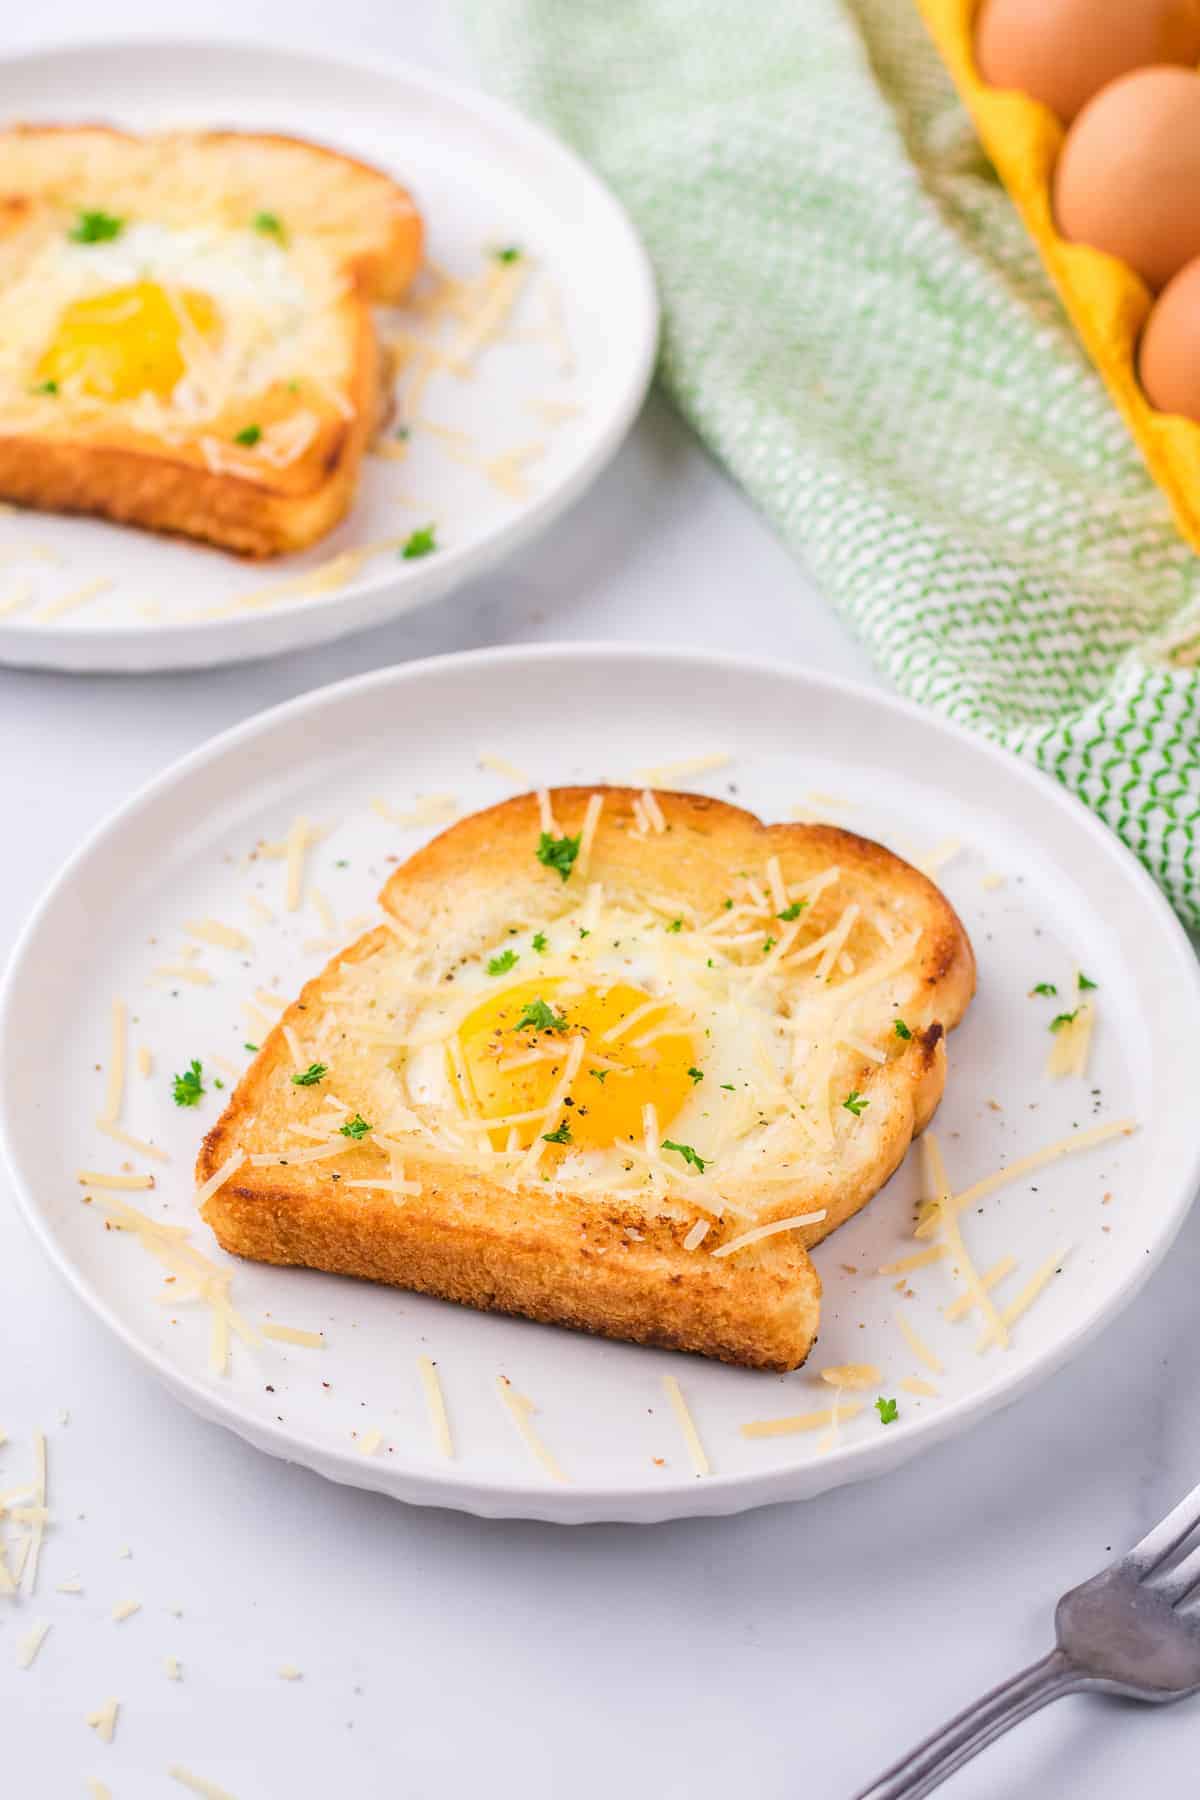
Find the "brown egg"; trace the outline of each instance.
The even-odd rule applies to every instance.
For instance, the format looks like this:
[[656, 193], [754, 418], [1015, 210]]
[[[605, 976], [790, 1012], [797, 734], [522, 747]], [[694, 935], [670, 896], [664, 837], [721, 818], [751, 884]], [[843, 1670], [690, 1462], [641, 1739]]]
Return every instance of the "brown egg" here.
[[1147, 399], [1158, 411], [1179, 414], [1200, 423], [1200, 258], [1187, 264], [1167, 285], [1151, 310], [1138, 349], [1138, 374]]
[[992, 86], [1019, 90], [1041, 101], [1067, 125], [1091, 97], [1115, 78], [1151, 64], [1200, 64], [1200, 0], [983, 0], [976, 29], [975, 50], [981, 77]]
[[1200, 74], [1173, 67], [1157, 67], [1136, 71], [1108, 85], [1086, 105], [1066, 135], [1054, 175], [1053, 206], [1058, 229], [1065, 238], [1104, 250], [1132, 267], [1155, 290], [1200, 252]]

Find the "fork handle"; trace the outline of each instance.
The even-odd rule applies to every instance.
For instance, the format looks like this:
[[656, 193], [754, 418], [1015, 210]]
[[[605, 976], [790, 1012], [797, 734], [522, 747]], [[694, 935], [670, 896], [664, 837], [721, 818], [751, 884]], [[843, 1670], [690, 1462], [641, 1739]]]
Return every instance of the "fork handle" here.
[[1075, 1689], [1080, 1683], [1078, 1671], [1061, 1649], [1056, 1649], [965, 1709], [883, 1774], [876, 1782], [856, 1795], [853, 1800], [920, 1800], [1008, 1729], [1052, 1701]]

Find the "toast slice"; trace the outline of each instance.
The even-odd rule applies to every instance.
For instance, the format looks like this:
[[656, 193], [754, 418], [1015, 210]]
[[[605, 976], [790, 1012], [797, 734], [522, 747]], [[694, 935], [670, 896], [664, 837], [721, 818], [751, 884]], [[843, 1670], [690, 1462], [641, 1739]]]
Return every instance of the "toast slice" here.
[[828, 825], [764, 825], [746, 811], [703, 796], [595, 787], [518, 798], [456, 823], [399, 867], [380, 894], [386, 918], [309, 982], [263, 1045], [198, 1156], [204, 1215], [224, 1249], [256, 1259], [363, 1276], [477, 1306], [779, 1371], [802, 1363], [816, 1335], [821, 1287], [807, 1249], [857, 1211], [889, 1177], [935, 1109], [945, 1084], [945, 1032], [960, 1020], [975, 986], [973, 953], [957, 915], [932, 883], [881, 846]]
[[301, 549], [332, 528], [350, 505], [364, 452], [383, 413], [384, 367], [370, 305], [402, 299], [421, 261], [422, 223], [411, 197], [387, 175], [330, 149], [286, 137], [220, 132], [135, 136], [100, 126], [18, 126], [0, 133], [0, 498], [48, 510], [83, 513], [198, 538], [255, 558]]

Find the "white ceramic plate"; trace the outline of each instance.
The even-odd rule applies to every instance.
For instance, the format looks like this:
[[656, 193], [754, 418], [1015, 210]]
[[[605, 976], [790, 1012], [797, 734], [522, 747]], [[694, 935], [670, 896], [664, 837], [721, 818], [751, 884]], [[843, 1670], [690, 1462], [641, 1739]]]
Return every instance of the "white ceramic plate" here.
[[[1196, 961], [1180, 927], [1139, 864], [1084, 809], [1028, 766], [896, 700], [805, 674], [719, 658], [622, 647], [547, 647], [457, 656], [385, 671], [304, 697], [226, 734], [160, 776], [81, 848], [41, 905], [17, 949], [0, 1010], [1, 1123], [22, 1203], [35, 1232], [81, 1296], [187, 1403], [263, 1448], [346, 1482], [492, 1515], [648, 1521], [798, 1497], [887, 1469], [1006, 1403], [1067, 1359], [1133, 1295], [1172, 1241], [1199, 1180], [1193, 1069], [1178, 1047], [1192, 1040], [1200, 995]], [[1141, 1129], [1006, 1187], [963, 1220], [980, 1270], [1011, 1253], [1018, 1267], [995, 1297], [1009, 1303], [1043, 1261], [1068, 1246], [1061, 1272], [1014, 1329], [1010, 1348], [976, 1354], [977, 1325], [942, 1316], [960, 1287], [944, 1263], [896, 1281], [873, 1271], [917, 1248], [909, 1234], [918, 1173], [911, 1158], [866, 1211], [814, 1252], [826, 1290], [820, 1340], [809, 1369], [781, 1378], [575, 1335], [346, 1280], [229, 1261], [238, 1309], [326, 1333], [327, 1349], [235, 1347], [229, 1376], [207, 1373], [207, 1321], [194, 1312], [163, 1313], [159, 1266], [79, 1199], [78, 1168], [117, 1170], [125, 1153], [97, 1132], [113, 995], [127, 999], [134, 1043], [152, 1050], [153, 1074], [128, 1078], [123, 1126], [170, 1149], [154, 1195], [132, 1195], [223, 1260], [192, 1207], [189, 1173], [200, 1135], [218, 1115], [215, 1091], [194, 1112], [173, 1106], [170, 1077], [192, 1059], [245, 1061], [245, 1002], [260, 985], [290, 993], [325, 960], [319, 893], [347, 936], [397, 859], [430, 833], [387, 824], [370, 802], [406, 808], [421, 794], [453, 794], [466, 810], [497, 800], [516, 785], [478, 765], [480, 753], [507, 758], [539, 782], [627, 778], [642, 766], [719, 750], [733, 761], [697, 783], [771, 818], [822, 812], [915, 856], [960, 838], [940, 877], [971, 932], [981, 968], [978, 998], [950, 1045], [950, 1079], [937, 1127], [955, 1188], [1079, 1128], [1134, 1115]], [[741, 1422], [826, 1408], [832, 1397], [816, 1368], [877, 1362], [900, 1417], [884, 1426], [870, 1403], [829, 1442], [821, 1430], [761, 1442], [742, 1437]], [[1097, 982], [1098, 1021], [1088, 1079], [1050, 1083], [1042, 1075], [1054, 1009], [1071, 1007], [1077, 968]], [[300, 813], [331, 828], [310, 857], [303, 911], [282, 910], [283, 862], [250, 855]], [[154, 973], [181, 964], [183, 922], [207, 915], [253, 934], [252, 956], [205, 948], [209, 987]], [[537, 1428], [570, 1480], [559, 1487], [531, 1460], [494, 1392], [501, 1372], [538, 1404]], [[416, 1359], [437, 1358], [458, 1456], [441, 1460], [428, 1431]], [[678, 1376], [713, 1464], [711, 1476], [695, 1477], [661, 1383]], [[899, 1312], [945, 1365], [938, 1376], [919, 1364], [895, 1321]], [[382, 1432], [380, 1453], [363, 1457], [352, 1433]], [[900, 1385], [915, 1376], [938, 1390], [920, 1398]], [[275, 912], [274, 925], [254, 918], [250, 895]], [[1028, 994], [1042, 980], [1057, 984], [1058, 1000]]]
[[[105, 120], [136, 129], [222, 125], [306, 135], [393, 170], [415, 194], [428, 224], [430, 258], [457, 276], [477, 276], [493, 249], [520, 246], [529, 274], [505, 332], [480, 358], [470, 380], [436, 370], [425, 390], [404, 462], [368, 457], [352, 513], [332, 535], [301, 556], [251, 566], [220, 551], [98, 522], [31, 513], [0, 515], [0, 662], [79, 670], [145, 670], [210, 665], [280, 652], [332, 638], [448, 594], [546, 527], [597, 475], [630, 427], [650, 379], [657, 335], [657, 306], [649, 263], [622, 209], [595, 176], [548, 132], [480, 94], [380, 58], [359, 62], [252, 44], [130, 40], [35, 52], [0, 60], [0, 119]], [[440, 551], [417, 561], [381, 551], [333, 592], [272, 599], [266, 591], [354, 548], [386, 542], [434, 521]], [[504, 475], [504, 492], [480, 466], [516, 454], [515, 485]], [[111, 584], [76, 605], [71, 600], [97, 581]], [[427, 321], [387, 315], [427, 333]]]

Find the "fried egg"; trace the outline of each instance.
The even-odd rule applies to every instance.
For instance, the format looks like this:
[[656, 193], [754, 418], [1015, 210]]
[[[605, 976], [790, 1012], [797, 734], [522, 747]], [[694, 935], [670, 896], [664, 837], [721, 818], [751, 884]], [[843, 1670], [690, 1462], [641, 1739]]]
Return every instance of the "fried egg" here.
[[344, 344], [329, 318], [340, 280], [313, 244], [292, 244], [281, 231], [256, 229], [251, 220], [235, 229], [217, 221], [187, 229], [152, 220], [126, 220], [99, 212], [39, 222], [40, 241], [15, 280], [0, 287], [0, 379], [51, 419], [77, 401], [94, 413], [97, 404], [114, 409], [154, 406], [171, 410], [189, 422], [215, 417], [233, 406], [318, 371], [335, 384], [343, 376]]
[[562, 1179], [616, 1173], [667, 1153], [682, 1174], [700, 1172], [761, 1116], [754, 1096], [781, 1077], [791, 1050], [778, 997], [770, 986], [739, 980], [736, 1004], [729, 997], [728, 969], [706, 940], [694, 940], [680, 920], [616, 905], [591, 912], [587, 904], [515, 936], [511, 931], [454, 969], [453, 998], [425, 1009], [414, 1021], [414, 1036], [439, 1038], [413, 1054], [406, 1071], [414, 1103], [473, 1135], [480, 1150], [527, 1151], [541, 1143], [540, 1167]]

